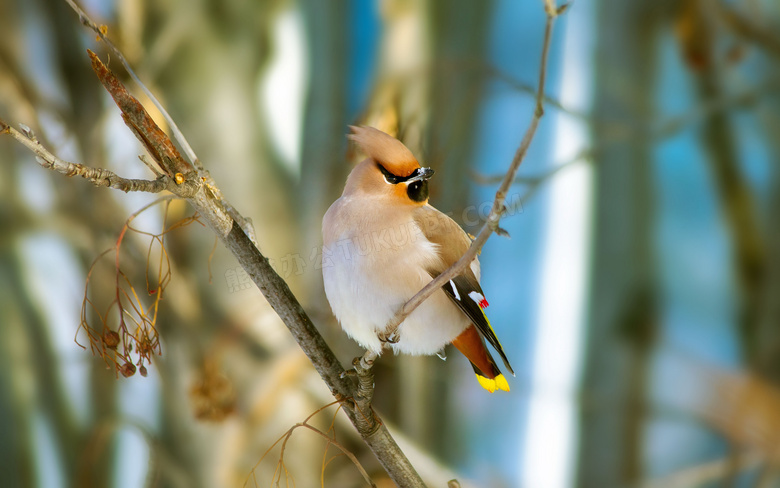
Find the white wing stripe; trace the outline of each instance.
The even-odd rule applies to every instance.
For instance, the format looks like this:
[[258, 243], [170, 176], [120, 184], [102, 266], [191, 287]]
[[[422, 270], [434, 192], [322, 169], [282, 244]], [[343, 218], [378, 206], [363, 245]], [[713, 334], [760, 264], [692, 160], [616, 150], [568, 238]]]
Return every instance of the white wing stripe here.
[[450, 280], [449, 283], [450, 284], [455, 296], [455, 299], [459, 301], [461, 300], [461, 298], [459, 294], [456, 286], [452, 280]]

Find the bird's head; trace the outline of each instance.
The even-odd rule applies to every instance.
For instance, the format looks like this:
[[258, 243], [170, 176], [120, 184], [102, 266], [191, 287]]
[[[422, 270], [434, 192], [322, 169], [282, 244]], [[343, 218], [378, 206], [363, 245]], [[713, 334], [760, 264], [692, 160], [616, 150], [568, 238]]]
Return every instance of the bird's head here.
[[428, 180], [435, 172], [431, 169], [422, 167], [408, 148], [395, 138], [375, 128], [350, 126], [351, 132], [348, 137], [356, 143], [368, 157], [354, 168], [347, 181], [344, 194], [357, 193], [362, 192], [392, 198], [395, 202], [417, 205], [425, 205], [428, 200]]

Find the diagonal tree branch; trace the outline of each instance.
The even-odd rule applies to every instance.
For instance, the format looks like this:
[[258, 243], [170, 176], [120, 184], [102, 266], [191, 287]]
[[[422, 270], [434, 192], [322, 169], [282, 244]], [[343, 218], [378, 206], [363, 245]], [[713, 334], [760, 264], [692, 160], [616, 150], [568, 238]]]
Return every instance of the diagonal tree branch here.
[[[344, 404], [347, 416], [380, 463], [398, 486], [421, 487], [425, 485], [371, 406], [373, 380], [368, 369], [374, 358], [364, 357], [357, 367], [359, 383], [356, 388], [339, 362], [284, 281], [273, 269], [240, 223], [247, 222], [222, 197], [219, 189], [209, 175], [201, 167], [196, 156], [165, 111], [130, 69], [120, 51], [105, 37], [105, 30], [92, 21], [72, 0], [64, 0], [79, 14], [81, 22], [98, 34], [162, 111], [192, 163], [183, 159], [169, 138], [154, 122], [142, 106], [93, 52], [89, 53], [94, 70], [121, 110], [123, 119], [164, 173], [156, 180], [127, 180], [108, 171], [63, 161], [41, 146], [30, 131], [23, 134], [0, 121], [0, 134], [7, 133], [34, 152], [43, 166], [67, 175], [80, 175], [101, 186], [109, 186], [127, 191], [160, 191], [165, 189], [187, 200], [201, 216], [201, 221], [211, 228], [244, 268], [290, 331], [336, 399]], [[547, 61], [552, 27], [555, 18], [566, 9], [565, 5], [556, 9], [553, 0], [545, 0], [546, 21], [538, 89], [534, 114], [495, 198], [488, 220], [465, 255], [452, 267], [434, 280], [407, 303], [391, 323], [393, 331], [418, 306], [445, 282], [461, 273], [473, 260], [492, 233], [505, 233], [498, 225], [505, 208], [506, 194], [527, 152], [544, 112], [543, 108]]]
[[173, 119], [168, 113], [164, 107], [149, 89], [143, 84], [129, 64], [122, 53], [107, 36], [107, 30], [105, 26], [101, 26], [96, 23], [76, 4], [74, 0], [65, 0], [68, 5], [79, 15], [80, 22], [85, 26], [91, 29], [106, 46], [111, 50], [112, 54], [118, 58], [127, 72], [154, 104], [161, 113], [174, 134], [174, 137], [179, 143], [192, 163], [202, 170], [198, 158], [189, 143], [184, 136]]
[[122, 117], [126, 125], [130, 128], [152, 157], [159, 162], [164, 171], [168, 171], [169, 176], [178, 173], [187, 173], [194, 170], [193, 166], [184, 160], [172, 142], [156, 124], [137, 99], [133, 97], [121, 83], [100, 60], [94, 52], [88, 50], [93, 69], [104, 86], [122, 112]]
[[[205, 170], [196, 154], [187, 140], [165, 108], [148, 87], [138, 77], [122, 53], [107, 36], [107, 28], [96, 23], [72, 0], [64, 0], [79, 15], [79, 19], [82, 24], [92, 30], [97, 36], [109, 49], [114, 56], [118, 58], [125, 69], [131, 77], [148, 97], [160, 112], [173, 133], [174, 138], [179, 144], [192, 165], [199, 171], [202, 182], [210, 186], [221, 201], [221, 205], [234, 220], [238, 221], [243, 229], [248, 232], [253, 241], [256, 242], [254, 230], [251, 220], [245, 218], [223, 197], [208, 171]], [[178, 153], [175, 146], [169, 140], [170, 148]], [[123, 103], [133, 103], [122, 96]], [[132, 127], [134, 134], [139, 137], [138, 132]], [[116, 103], [120, 105], [120, 101], [115, 98]], [[189, 164], [182, 160], [183, 165]], [[140, 141], [146, 146], [146, 141]]]
[[[226, 205], [219, 190], [207, 174], [203, 174], [182, 158], [169, 138], [154, 122], [141, 104], [127, 91], [118, 78], [90, 51], [93, 69], [122, 112], [123, 119], [165, 174], [165, 189], [187, 200], [201, 216], [200, 220], [213, 230], [222, 242], [234, 255], [261, 291], [273, 309], [280, 317], [331, 391], [334, 397], [344, 405], [346, 414], [382, 466], [397, 485], [407, 487], [425, 487], [424, 483], [370, 405], [359, 405], [354, 400], [357, 394], [352, 382], [347, 379], [343, 368], [285, 282], [275, 271], [239, 223], [240, 219], [233, 217], [235, 210]], [[30, 132], [26, 137], [0, 121], [0, 134], [8, 133], [42, 159], [42, 165], [65, 174], [79, 174], [89, 178], [96, 184], [125, 188], [147, 186], [156, 191], [159, 184], [154, 182], [133, 183], [134, 180], [125, 180], [107, 171], [65, 162], [43, 148]], [[85, 15], [81, 11], [82, 21], [88, 25], [94, 24]], [[106, 175], [112, 184], [104, 183]]]

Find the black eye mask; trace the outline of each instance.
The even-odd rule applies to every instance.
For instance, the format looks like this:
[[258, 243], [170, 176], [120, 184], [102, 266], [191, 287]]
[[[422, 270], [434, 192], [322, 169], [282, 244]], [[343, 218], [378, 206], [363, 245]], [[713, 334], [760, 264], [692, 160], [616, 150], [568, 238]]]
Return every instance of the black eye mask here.
[[411, 180], [424, 181], [431, 177], [435, 173], [431, 168], [417, 168], [409, 175], [404, 177], [396, 175], [390, 172], [380, 164], [376, 164], [382, 173], [386, 181], [391, 184], [399, 184]]
[[412, 201], [419, 202], [423, 202], [427, 200], [429, 195], [428, 180], [435, 172], [429, 168], [417, 168], [409, 175], [405, 177], [401, 177], [393, 174], [386, 170], [381, 164], [377, 164], [385, 179], [388, 183], [396, 185], [400, 183], [409, 182], [407, 186], [407, 195]]

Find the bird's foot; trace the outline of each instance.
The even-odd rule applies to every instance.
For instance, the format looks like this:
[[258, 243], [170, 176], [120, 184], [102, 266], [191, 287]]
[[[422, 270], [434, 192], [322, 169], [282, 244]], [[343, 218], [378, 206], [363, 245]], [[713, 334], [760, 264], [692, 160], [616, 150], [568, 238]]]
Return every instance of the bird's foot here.
[[[343, 371], [340, 375], [339, 375], [341, 379], [344, 379], [350, 377], [356, 377], [357, 375], [357, 371], [353, 368], [351, 369]], [[355, 358], [358, 359], [360, 358]]]
[[380, 342], [384, 343], [397, 344], [400, 340], [400, 334], [397, 330], [388, 335], [384, 333], [378, 333], [378, 337]]

